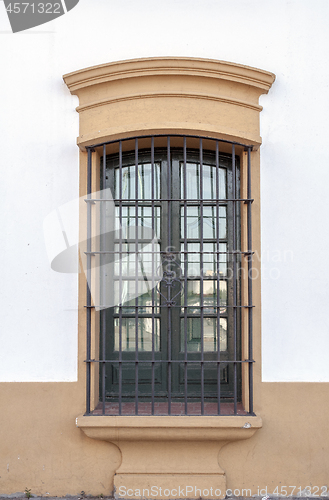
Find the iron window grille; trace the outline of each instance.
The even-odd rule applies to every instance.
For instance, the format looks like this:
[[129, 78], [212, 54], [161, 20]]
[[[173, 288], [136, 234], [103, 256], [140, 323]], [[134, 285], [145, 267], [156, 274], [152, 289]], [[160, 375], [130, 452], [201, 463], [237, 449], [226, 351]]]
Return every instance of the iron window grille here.
[[[253, 415], [252, 290], [251, 175], [250, 145], [198, 136], [156, 135], [124, 139], [88, 146], [87, 220], [87, 296], [86, 415], [95, 414], [139, 415], [240, 414], [244, 412], [241, 402], [242, 365], [247, 364], [248, 413]], [[240, 198], [240, 164], [236, 149], [247, 151], [247, 198]], [[99, 310], [99, 359], [91, 359], [92, 331], [92, 309]], [[92, 191], [93, 154], [100, 154], [100, 196], [95, 198]], [[91, 412], [92, 372], [95, 365], [99, 365], [99, 405]], [[247, 309], [247, 358], [243, 360], [241, 346], [241, 309]], [[241, 249], [241, 205], [246, 203], [246, 249]], [[241, 303], [241, 271], [244, 258], [247, 262], [246, 303]], [[94, 272], [97, 276], [100, 291], [95, 304], [90, 290]], [[101, 228], [99, 238], [92, 237], [94, 224]], [[93, 216], [94, 206], [99, 207], [99, 218]], [[100, 263], [95, 266], [96, 257]]]

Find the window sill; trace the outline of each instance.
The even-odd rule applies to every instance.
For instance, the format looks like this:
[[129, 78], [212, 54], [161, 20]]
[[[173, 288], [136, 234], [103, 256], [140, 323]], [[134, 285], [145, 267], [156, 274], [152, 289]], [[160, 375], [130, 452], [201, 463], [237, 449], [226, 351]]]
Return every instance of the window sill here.
[[258, 429], [262, 427], [262, 419], [258, 416], [78, 416], [75, 424], [90, 438], [112, 442], [121, 441], [206, 441], [234, 441], [247, 439], [252, 437]]

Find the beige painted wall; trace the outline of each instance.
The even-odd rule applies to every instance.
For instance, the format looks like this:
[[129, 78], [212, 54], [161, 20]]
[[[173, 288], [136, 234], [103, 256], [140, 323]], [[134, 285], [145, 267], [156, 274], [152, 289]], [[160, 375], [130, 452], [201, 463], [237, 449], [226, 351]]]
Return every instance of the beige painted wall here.
[[[31, 488], [33, 494], [54, 495], [77, 494], [82, 490], [92, 495], [109, 494], [112, 489], [114, 471], [119, 466], [121, 459], [118, 449], [112, 444], [91, 439], [75, 426], [75, 417], [84, 411], [84, 397], [80, 383], [4, 383], [0, 385], [1, 415], [1, 442], [0, 493], [7, 494]], [[257, 494], [257, 489], [267, 487], [270, 494], [277, 486], [320, 486], [328, 485], [329, 454], [329, 435], [327, 417], [329, 411], [328, 384], [304, 383], [261, 383], [260, 388], [261, 404], [259, 411], [263, 420], [263, 427], [251, 439], [229, 444], [220, 451], [220, 463], [227, 475], [227, 489], [251, 489], [253, 494]]]

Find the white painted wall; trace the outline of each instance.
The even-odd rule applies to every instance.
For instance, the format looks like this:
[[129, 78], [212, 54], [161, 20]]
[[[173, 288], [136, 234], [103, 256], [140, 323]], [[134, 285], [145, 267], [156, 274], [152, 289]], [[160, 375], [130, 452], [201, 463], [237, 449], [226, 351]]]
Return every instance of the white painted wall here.
[[139, 57], [168, 55], [204, 57], [232, 61], [272, 71], [278, 76], [268, 96], [262, 96], [261, 133], [264, 142], [261, 152], [263, 273], [262, 288], [263, 348], [263, 380], [268, 381], [329, 381], [328, 359], [329, 345], [328, 295], [329, 269], [327, 255], [329, 236], [327, 226], [329, 173], [328, 132], [329, 31], [327, 27], [329, 4], [326, 0], [169, 0], [165, 2], [149, 0], [80, 0], [79, 4], [64, 17], [25, 32], [12, 34], [3, 3], [0, 1], [1, 119], [1, 160], [2, 180], [1, 259], [2, 263], [0, 381], [76, 381], [77, 335], [77, 276], [53, 273], [47, 260], [42, 229], [43, 218], [55, 208], [78, 195], [78, 152], [75, 142], [78, 131], [77, 100], [70, 95], [61, 78], [64, 73], [104, 62]]

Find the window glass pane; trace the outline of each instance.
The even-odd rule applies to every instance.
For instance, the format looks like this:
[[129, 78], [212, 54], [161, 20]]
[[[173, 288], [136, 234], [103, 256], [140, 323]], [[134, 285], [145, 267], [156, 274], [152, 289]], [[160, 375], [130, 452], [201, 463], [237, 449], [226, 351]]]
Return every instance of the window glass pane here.
[[[117, 231], [122, 227], [122, 238], [135, 239], [136, 235], [137, 235], [138, 239], [144, 239], [151, 240], [153, 236], [152, 229], [152, 206], [138, 206], [138, 212], [137, 225], [139, 229], [136, 234], [135, 228], [136, 226], [136, 211], [135, 206], [121, 206], [121, 219], [120, 216], [120, 207], [116, 206], [115, 210], [116, 220], [115, 228]], [[154, 212], [154, 232], [157, 238], [159, 238], [160, 232], [160, 207], [153, 207]], [[117, 234], [117, 238], [121, 235]]]
[[[139, 294], [136, 298], [136, 285], [134, 281], [122, 280], [121, 285], [121, 300], [119, 299], [120, 295], [120, 282], [116, 280], [114, 285], [115, 291], [115, 295], [118, 300], [115, 304], [122, 304], [122, 314], [135, 314], [135, 307], [137, 302], [139, 314], [152, 314], [152, 289], [149, 289], [143, 281], [138, 281], [138, 288]], [[153, 295], [154, 297], [154, 313], [159, 314], [159, 293], [155, 287], [154, 289]], [[115, 307], [114, 311], [117, 315], [119, 312], [119, 307]]]
[[[196, 163], [186, 162], [186, 199], [201, 199], [200, 184], [200, 164]], [[203, 172], [203, 187], [202, 198], [210, 200], [212, 199], [216, 199], [216, 166], [203, 164], [202, 168]], [[226, 168], [219, 168], [218, 171], [219, 193], [219, 199], [226, 199]], [[184, 198], [184, 162], [180, 163], [181, 170], [180, 174], [181, 178], [181, 198]]]
[[[219, 282], [220, 306], [225, 306], [227, 305], [227, 281], [221, 280]], [[221, 307], [220, 310], [220, 312], [221, 314], [226, 312], [227, 311], [226, 307]]]
[[[200, 199], [200, 191], [199, 172], [199, 168], [198, 164], [194, 163], [186, 163], [186, 199]], [[185, 164], [181, 163], [181, 197], [184, 198], [184, 165]]]
[[153, 244], [153, 250], [151, 241], [144, 245], [140, 243], [137, 246], [138, 249], [137, 260], [136, 264], [136, 246], [134, 242], [127, 244], [123, 242], [121, 246], [123, 251], [120, 255], [120, 243], [115, 244], [115, 262], [114, 271], [116, 276], [129, 277], [136, 277], [136, 267], [138, 276], [143, 279], [152, 280], [152, 275], [154, 275], [154, 279], [156, 282], [158, 274], [161, 270], [161, 265], [160, 248], [158, 244]]
[[[217, 268], [220, 276], [224, 276], [223, 277], [227, 275], [227, 254], [226, 256], [227, 247], [226, 243], [219, 243], [218, 264], [217, 261], [217, 243], [203, 243], [203, 264], [202, 268], [203, 276], [208, 277], [212, 277], [217, 276]], [[181, 267], [184, 274], [187, 267], [187, 277], [198, 277], [201, 275], [200, 264], [200, 243], [187, 243], [187, 254], [184, 256], [184, 245], [182, 242], [181, 247]]]
[[[203, 283], [203, 296], [204, 314], [217, 314], [217, 281], [211, 280], [205, 280]], [[199, 315], [200, 313], [201, 300], [200, 289], [201, 284], [199, 280], [193, 280], [187, 282], [187, 298], [188, 314], [195, 313]], [[219, 282], [220, 286], [220, 314], [224, 313], [226, 311], [226, 307], [221, 307], [227, 305], [227, 282], [222, 280]], [[185, 297], [181, 298], [185, 301]]]
[[213, 243], [204, 243], [203, 248], [204, 252], [203, 257], [203, 276], [217, 276], [217, 268], [218, 270], [219, 276], [227, 276], [227, 256], [225, 252], [227, 252], [227, 243], [220, 243], [218, 246], [218, 265], [217, 262], [217, 244]]
[[[201, 352], [201, 318], [187, 318], [187, 352]], [[203, 336], [204, 352], [213, 352], [217, 351], [217, 318], [203, 318]], [[227, 351], [227, 319], [220, 317], [220, 351]], [[181, 351], [184, 351], [184, 317], [181, 320]]]
[[[138, 199], [143, 199], [152, 200], [152, 167], [151, 163], [138, 164], [137, 176], [138, 188]], [[122, 195], [121, 199], [135, 199], [136, 177], [136, 165], [131, 165], [122, 168]], [[154, 197], [157, 201], [160, 197], [160, 163], [154, 163]], [[116, 167], [115, 174], [115, 199], [120, 199], [120, 185], [119, 181], [120, 173], [120, 169]]]
[[[216, 167], [211, 165], [207, 165], [203, 164], [203, 199], [216, 199]], [[219, 193], [219, 199], [226, 199], [226, 169], [222, 168], [218, 168]]]
[[[152, 351], [152, 318], [139, 318], [137, 327], [138, 329], [138, 350], [142, 352], [147, 352]], [[135, 318], [122, 318], [121, 325], [122, 351], [135, 351]], [[154, 350], [159, 352], [160, 343], [159, 330], [159, 321], [156, 317], [154, 320]], [[119, 322], [119, 318], [114, 318], [114, 331], [115, 335], [114, 350], [119, 351], [119, 337], [120, 333]]]
[[[185, 207], [181, 206], [181, 237], [189, 239], [198, 239], [201, 237], [200, 230], [201, 222], [203, 229], [203, 239], [217, 239], [217, 224], [216, 219], [217, 211], [216, 206], [203, 206], [203, 217], [201, 221], [201, 208], [198, 206], [186, 206], [187, 230], [187, 235], [184, 234], [184, 223]], [[219, 219], [219, 238], [222, 239], [226, 238], [226, 207], [222, 206], [218, 207]]]

